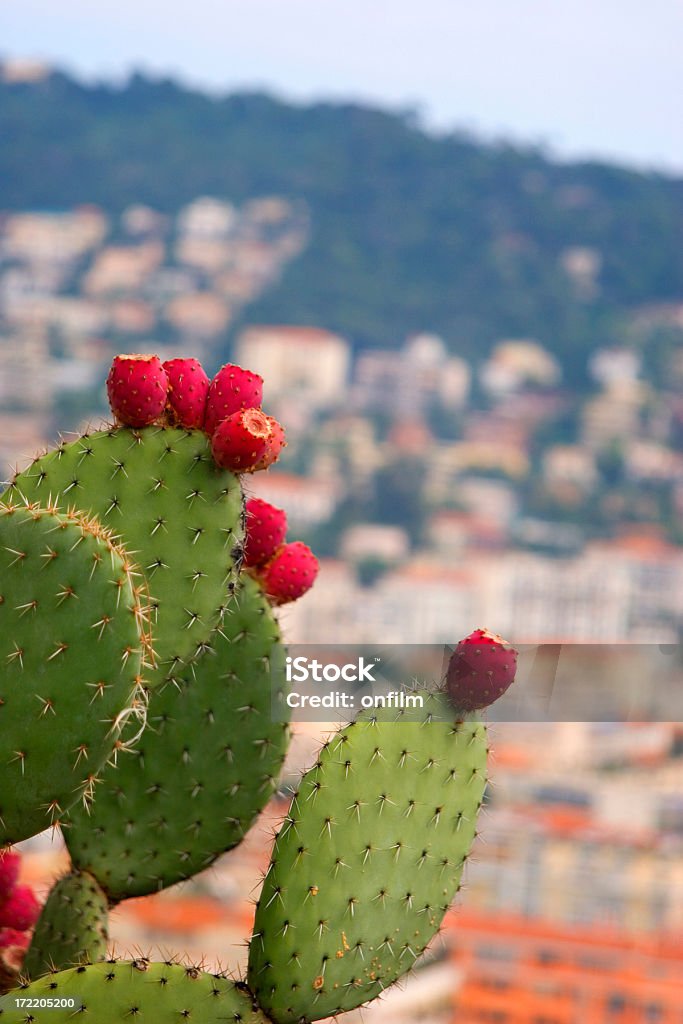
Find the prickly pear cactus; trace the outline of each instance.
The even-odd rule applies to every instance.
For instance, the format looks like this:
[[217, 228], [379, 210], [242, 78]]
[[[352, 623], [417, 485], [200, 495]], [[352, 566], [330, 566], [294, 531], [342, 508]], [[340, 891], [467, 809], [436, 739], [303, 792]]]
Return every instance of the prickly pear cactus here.
[[23, 508], [0, 503], [0, 769], [0, 845], [20, 841], [49, 827], [75, 802], [89, 795], [102, 764], [112, 753], [126, 716], [144, 711], [140, 681], [145, 671], [145, 642], [150, 612], [143, 588], [126, 553], [116, 546], [98, 523], [73, 512], [67, 516], [32, 505]]
[[[108, 961], [50, 974], [0, 999], [1, 1024], [65, 1022], [85, 1012], [100, 1024], [121, 1024], [134, 1017], [162, 1022], [183, 1018], [198, 1022], [239, 1021], [255, 1024], [301, 1024], [354, 1008], [370, 1000], [409, 969], [434, 935], [455, 892], [475, 833], [475, 823], [486, 783], [487, 740], [484, 725], [457, 718], [441, 694], [424, 694], [425, 706], [402, 714], [398, 721], [365, 716], [337, 734], [324, 747], [316, 765], [305, 775], [278, 837], [257, 910], [255, 931], [251, 941], [247, 982], [234, 985], [224, 979], [172, 964]], [[47, 1007], [46, 999], [70, 1001], [64, 1008]], [[27, 1011], [17, 1002], [30, 999]]]
[[376, 996], [410, 968], [433, 937], [459, 885], [461, 873], [471, 847], [486, 783], [487, 736], [483, 725], [457, 719], [441, 695], [425, 695], [425, 707], [407, 712], [397, 721], [363, 718], [338, 733], [323, 749], [316, 764], [304, 777], [276, 842], [257, 909], [249, 957], [248, 984], [264, 1011], [277, 1024], [315, 1020], [357, 1007]]
[[222, 976], [205, 973], [196, 967], [187, 967], [174, 962], [152, 963], [142, 957], [132, 961], [112, 960], [50, 974], [29, 985], [22, 986], [0, 999], [0, 1023], [7, 1024], [68, 1024], [81, 1017], [96, 1024], [126, 1024], [130, 1021], [170, 1024], [186, 1021], [197, 1024], [269, 1024], [267, 1018], [254, 1005], [250, 994], [241, 986]]
[[161, 427], [139, 429], [119, 428], [91, 433], [41, 456], [15, 478], [5, 499], [51, 502], [64, 511], [75, 507], [97, 518], [121, 540], [147, 576], [154, 607], [152, 627], [156, 668], [147, 672], [146, 683], [151, 686], [179, 670], [201, 652], [219, 621], [230, 588], [234, 587], [241, 557], [243, 534], [243, 502], [239, 478], [218, 468], [211, 457], [208, 438], [203, 432]]
[[[279, 543], [272, 556], [253, 566], [271, 599], [250, 576], [236, 593], [245, 527], [240, 479], [216, 466], [206, 432], [153, 425], [142, 428], [119, 427], [86, 435], [39, 458], [14, 480], [7, 497], [27, 507], [0, 506], [0, 742], [4, 778], [0, 798], [0, 843], [21, 839], [59, 818], [64, 825], [74, 870], [55, 885], [38, 923], [24, 969], [35, 979], [0, 999], [0, 1024], [58, 1024], [82, 1015], [100, 1024], [123, 1024], [132, 1018], [163, 1024], [189, 1019], [198, 1024], [302, 1024], [360, 1006], [407, 972], [433, 937], [460, 883], [486, 786], [487, 739], [484, 726], [464, 718], [443, 693], [421, 692], [422, 706], [398, 713], [365, 714], [326, 743], [315, 766], [305, 775], [278, 836], [257, 909], [246, 982], [237, 983], [173, 962], [104, 960], [108, 909], [122, 898], [150, 893], [197, 873], [239, 841], [272, 792], [287, 748], [287, 726], [272, 713], [273, 694], [285, 695], [285, 654], [270, 604], [299, 597], [314, 581], [319, 565], [305, 545]], [[147, 729], [127, 718], [139, 706], [142, 688], [149, 700]], [[224, 465], [243, 466], [240, 438], [220, 456]], [[88, 795], [106, 758], [90, 812], [74, 804], [80, 795]], [[158, 412], [142, 409], [134, 386], [135, 414], [149, 423]], [[257, 408], [246, 410], [271, 432], [274, 421]], [[137, 365], [156, 357], [128, 356], [114, 362]]]
[[148, 728], [135, 746], [108, 766], [97, 789], [97, 798], [91, 810], [76, 809], [63, 830], [74, 866], [94, 874], [112, 902], [157, 891], [207, 868], [219, 855], [238, 844], [274, 790], [288, 744], [288, 727], [284, 721], [272, 721], [272, 698], [283, 700], [285, 684], [285, 653], [269, 603], [256, 582], [246, 577], [225, 617], [221, 631], [214, 636], [213, 645], [182, 679], [173, 679], [150, 693]]
[[31, 978], [36, 978], [56, 969], [104, 959], [107, 951], [108, 931], [108, 900], [93, 877], [83, 872], [72, 872], [57, 881], [50, 893], [37, 924], [23, 964], [22, 975]]

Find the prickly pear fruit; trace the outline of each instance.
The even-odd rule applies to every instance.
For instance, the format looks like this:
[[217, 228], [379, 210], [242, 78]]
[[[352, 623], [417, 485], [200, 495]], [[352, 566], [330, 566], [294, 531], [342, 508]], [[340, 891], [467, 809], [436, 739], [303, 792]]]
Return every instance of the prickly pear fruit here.
[[259, 498], [251, 498], [246, 503], [246, 535], [243, 564], [246, 567], [254, 567], [262, 565], [271, 559], [277, 550], [284, 543], [287, 529], [287, 519], [285, 511]]
[[11, 850], [0, 851], [0, 903], [7, 899], [16, 885], [19, 875], [21, 859], [19, 854]]
[[319, 563], [310, 548], [300, 540], [282, 546], [260, 572], [260, 578], [265, 591], [273, 604], [280, 605], [296, 600], [302, 596], [313, 586], [319, 570]]
[[457, 644], [449, 663], [446, 676], [446, 689], [452, 705], [457, 711], [470, 712], [487, 707], [504, 694], [514, 680], [517, 666], [517, 651], [499, 636], [485, 629], [477, 629]]
[[25, 885], [16, 885], [9, 897], [0, 907], [0, 928], [12, 928], [18, 931], [24, 931], [34, 926], [40, 912], [40, 906], [31, 888]]
[[29, 930], [33, 925], [39, 909], [38, 903], [29, 887], [16, 884], [20, 866], [20, 858], [18, 854], [6, 850], [4, 856], [0, 852], [0, 865], [4, 867], [2, 892], [0, 892], [0, 993], [15, 987], [30, 940]]
[[117, 355], [114, 359], [107, 380], [107, 389], [110, 406], [118, 422], [123, 425], [139, 428], [152, 424], [159, 418], [165, 407], [168, 387], [168, 378], [158, 355], [131, 354], [133, 355]]
[[28, 947], [30, 939], [26, 932], [11, 928], [0, 928], [0, 950], [7, 949], [13, 947], [18, 947], [24, 950]]
[[259, 375], [234, 364], [225, 364], [211, 381], [208, 394], [204, 429], [209, 436], [213, 435], [220, 422], [234, 413], [247, 408], [257, 408], [261, 406], [263, 391], [263, 378]]
[[268, 468], [277, 461], [282, 450], [286, 446], [285, 431], [281, 424], [273, 416], [267, 416], [272, 432], [270, 438], [268, 439], [265, 453], [254, 468], [254, 471], [264, 470]]
[[16, 987], [23, 964], [26, 951], [30, 941], [30, 933], [7, 928], [8, 929], [0, 929], [0, 994]]
[[265, 453], [268, 439], [271, 435], [271, 428], [267, 418], [258, 408], [248, 408], [231, 414], [218, 425], [212, 437], [211, 446], [214, 460], [219, 467], [238, 473], [252, 472]]
[[163, 366], [168, 378], [167, 413], [171, 424], [188, 429], [203, 428], [207, 398], [210, 382], [199, 361], [194, 358], [176, 358], [165, 362]]

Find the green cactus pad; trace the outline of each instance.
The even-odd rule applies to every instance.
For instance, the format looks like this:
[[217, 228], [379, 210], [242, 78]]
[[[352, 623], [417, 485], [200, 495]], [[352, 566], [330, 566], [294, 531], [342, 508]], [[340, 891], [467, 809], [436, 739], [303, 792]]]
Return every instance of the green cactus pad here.
[[151, 611], [125, 552], [115, 546], [96, 521], [88, 521], [77, 515], [65, 516], [33, 506], [22, 507], [0, 504], [0, 835], [0, 845], [17, 842], [48, 828], [75, 802], [89, 795], [96, 775], [117, 744], [121, 726], [129, 710], [144, 711], [139, 682], [144, 669], [144, 637]]
[[482, 724], [454, 720], [440, 695], [426, 695], [423, 709], [407, 712], [399, 722], [364, 718], [339, 732], [323, 749], [316, 765], [305, 775], [278, 836], [257, 909], [254, 933], [250, 945], [248, 984], [263, 1009], [276, 1024], [315, 1020], [357, 1007], [376, 996], [411, 967], [433, 937], [459, 885], [461, 873], [475, 834], [475, 823], [486, 785], [487, 737]]
[[17, 475], [8, 494], [13, 500], [49, 501], [63, 509], [77, 508], [98, 517], [123, 543], [147, 576], [155, 610], [152, 628], [157, 668], [146, 675], [148, 686], [162, 681], [198, 654], [218, 624], [228, 589], [233, 585], [242, 548], [243, 532], [242, 494], [238, 477], [218, 468], [211, 457], [208, 437], [201, 432], [157, 427], [138, 430], [119, 428], [89, 434], [37, 458], [28, 469]]
[[118, 757], [117, 767], [107, 767], [89, 815], [77, 807], [64, 834], [75, 865], [94, 874], [113, 902], [156, 891], [206, 869], [219, 855], [237, 845], [274, 790], [288, 742], [288, 724], [271, 719], [272, 694], [283, 696], [285, 681], [285, 653], [270, 606], [254, 579], [247, 578], [227, 612], [221, 632], [215, 635], [213, 650], [205, 652], [184, 680], [172, 680], [151, 692], [147, 728], [135, 748]]
[[[134, 1021], [143, 1024], [179, 1024], [185, 1020], [193, 1024], [269, 1024], [265, 1016], [254, 1007], [250, 995], [243, 987], [220, 975], [207, 974], [197, 967], [186, 967], [176, 963], [152, 963], [143, 958], [132, 961], [108, 961], [74, 968], [45, 976], [30, 984], [22, 985], [0, 999], [0, 1024], [71, 1024], [75, 1019], [100, 1024], [127, 1024]], [[52, 999], [52, 1005], [44, 1005]]]
[[59, 879], [53, 887], [43, 908], [23, 963], [22, 975], [34, 979], [52, 971], [104, 959], [107, 951], [108, 931], [108, 900], [92, 876], [75, 871]]

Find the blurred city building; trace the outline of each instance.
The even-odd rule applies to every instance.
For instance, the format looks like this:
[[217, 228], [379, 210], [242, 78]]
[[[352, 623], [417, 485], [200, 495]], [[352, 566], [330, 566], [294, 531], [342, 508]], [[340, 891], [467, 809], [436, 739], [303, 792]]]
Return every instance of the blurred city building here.
[[345, 395], [350, 362], [350, 347], [346, 341], [330, 332], [316, 328], [287, 326], [251, 327], [241, 334], [236, 343], [236, 359], [238, 363], [259, 373], [267, 380], [268, 395], [272, 399], [284, 394], [289, 401], [299, 401], [315, 408], [340, 405]]

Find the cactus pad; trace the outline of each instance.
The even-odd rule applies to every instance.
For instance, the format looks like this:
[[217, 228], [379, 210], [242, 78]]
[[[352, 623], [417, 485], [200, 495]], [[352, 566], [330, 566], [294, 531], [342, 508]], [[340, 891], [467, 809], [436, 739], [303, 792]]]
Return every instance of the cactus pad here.
[[92, 876], [81, 872], [72, 872], [57, 881], [50, 893], [35, 928], [30, 945], [23, 963], [22, 974], [35, 979], [51, 971], [104, 959], [107, 951], [108, 929], [108, 900]]
[[440, 695], [425, 695], [425, 707], [407, 712], [399, 722], [364, 718], [337, 733], [324, 747], [316, 765], [304, 776], [276, 842], [256, 913], [255, 928], [250, 947], [248, 984], [263, 1009], [276, 1024], [315, 1020], [352, 1009], [370, 1000], [410, 968], [434, 935], [456, 891], [475, 833], [475, 824], [486, 782], [487, 738], [482, 724], [454, 720]]
[[[152, 963], [142, 957], [132, 961], [108, 961], [74, 968], [48, 975], [30, 984], [23, 985], [0, 999], [0, 1024], [71, 1024], [77, 1018], [100, 1024], [125, 1024], [130, 1021], [148, 1024], [179, 1024], [182, 1020], [195, 1024], [269, 1024], [265, 1016], [254, 1007], [250, 995], [243, 987], [220, 975], [208, 974], [196, 967], [188, 967], [175, 963]], [[53, 999], [53, 1006], [41, 1007], [39, 1003]], [[58, 1007], [60, 999], [70, 1005]]]
[[228, 609], [221, 632], [215, 634], [213, 651], [206, 651], [184, 680], [171, 680], [149, 694], [148, 727], [135, 748], [118, 757], [116, 767], [107, 766], [90, 814], [76, 807], [65, 835], [74, 865], [95, 875], [112, 902], [157, 891], [208, 867], [221, 854], [237, 844], [273, 792], [288, 743], [287, 723], [271, 720], [271, 699], [284, 690], [284, 651], [270, 606], [255, 581], [248, 578]]
[[114, 748], [126, 711], [143, 708], [139, 680], [144, 668], [144, 641], [150, 610], [124, 550], [117, 548], [99, 524], [75, 514], [64, 516], [34, 505], [22, 507], [0, 504], [0, 769], [0, 845], [19, 841], [50, 827], [71, 804], [88, 794], [99, 769]]
[[149, 685], [159, 682], [198, 654], [221, 618], [227, 587], [232, 587], [241, 556], [243, 533], [242, 493], [238, 477], [219, 469], [211, 458], [208, 439], [202, 432], [152, 427], [138, 430], [119, 428], [89, 434], [39, 457], [14, 479], [9, 495], [14, 501], [23, 496], [31, 501], [50, 501], [62, 509], [77, 508], [97, 517], [124, 544], [147, 577], [155, 611], [152, 627], [157, 668], [146, 676]]

